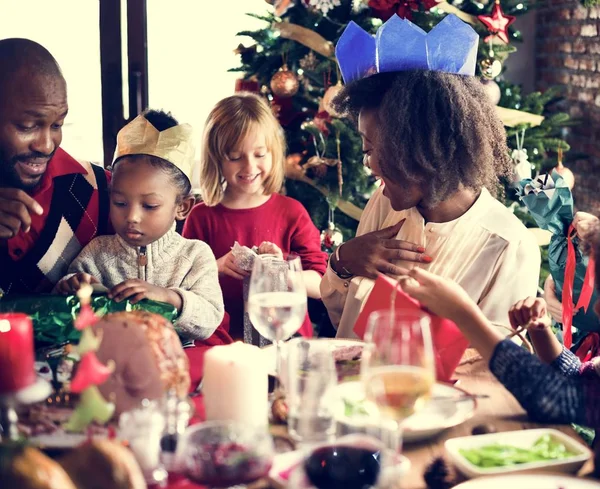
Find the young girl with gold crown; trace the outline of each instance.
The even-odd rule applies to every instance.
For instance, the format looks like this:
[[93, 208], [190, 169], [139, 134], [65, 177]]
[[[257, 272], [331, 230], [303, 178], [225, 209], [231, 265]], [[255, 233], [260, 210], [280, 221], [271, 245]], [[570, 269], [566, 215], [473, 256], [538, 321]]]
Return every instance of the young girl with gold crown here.
[[[185, 237], [200, 239], [210, 245], [217, 259], [226, 312], [230, 315], [230, 334], [235, 338], [242, 338], [244, 333], [243, 279], [250, 273], [239, 267], [232, 253], [232, 248], [236, 242], [249, 248], [257, 246], [259, 253], [298, 254], [302, 263], [304, 280], [309, 298], [320, 298], [319, 284], [326, 267], [326, 254], [321, 251], [320, 235], [303, 206], [296, 200], [279, 194], [284, 176], [285, 143], [282, 129], [268, 105], [259, 97], [249, 93], [238, 93], [217, 103], [209, 115], [204, 131], [200, 175], [200, 186], [203, 202], [195, 207], [186, 221], [183, 233]], [[312, 326], [307, 315], [299, 332], [304, 336], [312, 336]]]
[[110, 192], [110, 216], [116, 235], [98, 237], [85, 247], [69, 267], [69, 274], [58, 283], [56, 289], [63, 293], [73, 293], [84, 283], [100, 283], [109, 289], [108, 296], [118, 302], [128, 299], [132, 304], [146, 298], [175, 305], [179, 313], [175, 326], [181, 337], [191, 340], [209, 338], [223, 319], [224, 311], [223, 300], [218, 281], [217, 264], [210, 247], [201, 241], [184, 238], [175, 232], [175, 221], [185, 219], [193, 207], [190, 178], [194, 154], [191, 126], [179, 123], [167, 113], [156, 111], [147, 111], [125, 126], [118, 134]]

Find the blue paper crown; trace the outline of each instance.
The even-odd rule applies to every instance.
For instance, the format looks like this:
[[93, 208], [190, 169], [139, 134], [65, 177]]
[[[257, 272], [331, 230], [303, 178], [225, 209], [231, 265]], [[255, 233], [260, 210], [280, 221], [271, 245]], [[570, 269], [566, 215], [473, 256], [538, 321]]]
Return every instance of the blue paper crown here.
[[373, 37], [351, 20], [336, 45], [336, 57], [346, 84], [358, 79], [377, 73], [413, 70], [426, 70], [439, 71], [464, 75], [475, 75], [479, 36], [474, 29], [452, 14], [448, 15], [428, 33], [409, 21], [394, 15], [384, 23]]

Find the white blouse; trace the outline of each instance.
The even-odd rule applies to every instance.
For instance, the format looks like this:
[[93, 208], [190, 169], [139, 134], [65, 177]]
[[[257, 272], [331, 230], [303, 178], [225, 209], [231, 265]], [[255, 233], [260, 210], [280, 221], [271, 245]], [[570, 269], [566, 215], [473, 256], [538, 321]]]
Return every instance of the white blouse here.
[[[535, 296], [537, 292], [541, 258], [539, 248], [534, 237], [512, 212], [483, 189], [477, 200], [465, 214], [455, 220], [443, 223], [426, 222], [416, 208], [395, 212], [380, 187], [369, 200], [361, 218], [356, 235], [358, 236], [394, 225], [403, 219], [407, 219], [396, 237], [424, 247], [433, 260], [430, 264], [409, 262], [400, 260], [395, 263], [404, 268], [421, 267], [431, 272], [455, 281], [463, 287], [491, 322], [502, 329], [503, 334], [509, 334], [508, 311], [514, 303], [529, 296]], [[373, 280], [363, 277], [354, 277], [349, 280], [340, 279], [329, 266], [320, 285], [322, 297], [332, 321], [337, 330], [337, 337], [354, 337], [353, 326], [374, 284]]]

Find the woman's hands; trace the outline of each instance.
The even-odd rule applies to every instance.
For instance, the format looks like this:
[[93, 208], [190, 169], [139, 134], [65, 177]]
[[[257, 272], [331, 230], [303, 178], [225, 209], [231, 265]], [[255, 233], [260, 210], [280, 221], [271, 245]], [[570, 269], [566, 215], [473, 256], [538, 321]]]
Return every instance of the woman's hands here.
[[424, 254], [425, 248], [413, 243], [396, 239], [397, 235], [405, 221], [403, 220], [395, 225], [381, 230], [368, 233], [352, 239], [342, 245], [339, 250], [339, 260], [331, 265], [337, 271], [346, 270], [353, 275], [375, 279], [379, 273], [398, 276], [407, 274], [407, 270], [392, 263], [399, 260], [423, 263], [430, 263], [433, 258]]

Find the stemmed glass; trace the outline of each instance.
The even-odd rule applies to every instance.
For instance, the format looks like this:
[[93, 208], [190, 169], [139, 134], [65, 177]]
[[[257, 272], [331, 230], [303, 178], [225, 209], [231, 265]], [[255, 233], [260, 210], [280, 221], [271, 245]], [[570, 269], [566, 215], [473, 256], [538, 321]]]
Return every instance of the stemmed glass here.
[[223, 421], [213, 421], [199, 424], [189, 427], [183, 437], [181, 446], [178, 450], [178, 460], [185, 475], [193, 481], [209, 488], [221, 488], [242, 489], [268, 475], [275, 454], [273, 440], [266, 427], [246, 425], [239, 423]]
[[248, 300], [248, 311], [251, 323], [260, 334], [274, 343], [276, 348], [276, 361], [277, 379], [281, 379], [281, 349], [283, 342], [299, 330], [305, 318], [307, 309], [307, 298], [306, 291], [302, 276], [302, 265], [299, 257], [291, 256], [284, 259], [267, 255], [263, 255], [255, 259], [250, 281]]
[[361, 375], [367, 398], [377, 406], [383, 419], [387, 421], [394, 427], [392, 443], [392, 448], [398, 452], [400, 448], [401, 426], [403, 421], [417, 411], [421, 409], [429, 398], [435, 381], [435, 370], [429, 318], [418, 310], [391, 310], [389, 311], [376, 311], [370, 315], [365, 339], [366, 345], [363, 353], [361, 365]]

